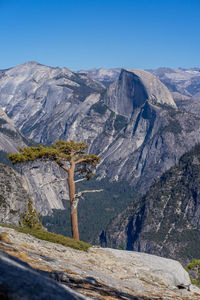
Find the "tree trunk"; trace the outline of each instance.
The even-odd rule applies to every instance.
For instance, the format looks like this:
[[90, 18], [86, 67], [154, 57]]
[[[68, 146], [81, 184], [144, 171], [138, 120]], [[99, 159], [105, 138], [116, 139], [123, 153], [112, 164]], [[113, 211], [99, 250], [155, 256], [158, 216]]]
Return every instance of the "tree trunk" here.
[[78, 220], [77, 209], [77, 202], [75, 198], [75, 183], [74, 178], [75, 164], [72, 164], [68, 172], [68, 180], [67, 178], [69, 191], [70, 204], [70, 208], [71, 224], [72, 235], [73, 239], [78, 240], [79, 240]]

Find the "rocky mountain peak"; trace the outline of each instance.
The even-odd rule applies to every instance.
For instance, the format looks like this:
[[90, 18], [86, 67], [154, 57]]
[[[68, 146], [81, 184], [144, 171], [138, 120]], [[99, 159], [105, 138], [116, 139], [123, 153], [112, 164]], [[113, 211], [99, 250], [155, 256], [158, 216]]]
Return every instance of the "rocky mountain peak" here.
[[27, 62], [26, 62], [22, 65], [30, 65], [28, 66], [35, 65], [41, 65], [41, 64], [35, 61], [29, 61]]
[[110, 85], [105, 96], [105, 101], [106, 105], [115, 112], [126, 116], [130, 118], [134, 110], [143, 105], [147, 100], [151, 102], [156, 103], [165, 104], [176, 108], [176, 105], [169, 91], [166, 86], [164, 86], [157, 77], [146, 71], [142, 70], [127, 70], [123, 69], [120, 74], [119, 79]]
[[176, 108], [176, 105], [170, 92], [166, 86], [154, 75], [147, 71], [143, 70], [128, 70], [131, 72], [135, 74], [140, 79], [142, 83], [145, 87], [148, 94], [148, 99], [156, 103], [165, 104], [173, 107]]

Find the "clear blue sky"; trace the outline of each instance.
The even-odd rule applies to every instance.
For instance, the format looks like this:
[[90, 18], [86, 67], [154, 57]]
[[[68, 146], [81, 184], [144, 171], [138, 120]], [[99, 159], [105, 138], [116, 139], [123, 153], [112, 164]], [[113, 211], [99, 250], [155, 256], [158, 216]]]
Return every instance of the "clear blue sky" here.
[[0, 69], [6, 68], [29, 61], [37, 61], [45, 65], [67, 67], [74, 70], [98, 67], [111, 68], [115, 67], [136, 68], [156, 68], [161, 66], [176, 67], [200, 67], [200, 0], [78, 0], [0, 0]]

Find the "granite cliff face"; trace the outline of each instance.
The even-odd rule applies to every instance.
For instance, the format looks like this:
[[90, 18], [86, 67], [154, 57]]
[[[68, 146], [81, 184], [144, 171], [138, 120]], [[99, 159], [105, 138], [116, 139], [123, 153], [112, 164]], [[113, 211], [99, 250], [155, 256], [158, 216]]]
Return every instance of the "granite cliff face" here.
[[[51, 142], [62, 135], [67, 130], [67, 126], [66, 122], [62, 120], [62, 116], [59, 116], [59, 113], [68, 111], [68, 117], [73, 119], [77, 109], [85, 99], [87, 99], [87, 103], [92, 101], [95, 103], [99, 96], [97, 95], [105, 89], [103, 85], [91, 79], [84, 74], [76, 74], [65, 68], [53, 68], [37, 64], [36, 62], [30, 62], [4, 71], [0, 79], [0, 101], [1, 105], [5, 110], [8, 115], [14, 122], [18, 129], [25, 135], [37, 142]], [[52, 123], [53, 119], [57, 120], [56, 123], [56, 130], [51, 131], [51, 135], [46, 129], [47, 123]], [[88, 98], [86, 97], [94, 93], [94, 99]]]
[[163, 174], [159, 180], [155, 182], [146, 194], [141, 198], [134, 201], [127, 209], [114, 219], [107, 229], [106, 236], [107, 242], [109, 246], [119, 247], [123, 247], [130, 250], [140, 251], [150, 253], [180, 260], [185, 264], [193, 258], [200, 258], [199, 244], [200, 230], [200, 146], [196, 145], [192, 150], [181, 157], [179, 163]]
[[[99, 169], [104, 174], [114, 179], [125, 179], [138, 189], [139, 192], [144, 192], [149, 188], [154, 178], [159, 176], [166, 170], [177, 162], [180, 156], [199, 140], [199, 117], [177, 110], [172, 98], [167, 88], [161, 88], [162, 84], [153, 76], [145, 71], [131, 71], [123, 70], [120, 75], [119, 80], [111, 85], [104, 97], [104, 101], [109, 108], [118, 115], [120, 111], [124, 118], [118, 116], [113, 118], [113, 134], [110, 138], [110, 146], [107, 140], [102, 149], [102, 158]], [[121, 129], [117, 135], [114, 131], [117, 121], [121, 119]], [[95, 140], [95, 144], [98, 145], [98, 140]], [[100, 135], [101, 140], [105, 139]], [[110, 116], [110, 124], [112, 120]]]
[[0, 108], [0, 151], [7, 152], [11, 152], [15, 153], [17, 150], [19, 146], [23, 147], [28, 144], [28, 140], [20, 134], [20, 133], [15, 127], [13, 122], [9, 119], [4, 111]]
[[19, 225], [20, 218], [20, 214], [24, 212], [27, 206], [28, 201], [30, 198], [25, 180], [15, 171], [11, 167], [1, 164], [0, 165], [0, 223]]
[[136, 70], [130, 71], [126, 70], [122, 70], [119, 77], [119, 80], [110, 85], [108, 89], [104, 99], [105, 103], [110, 109], [116, 113], [126, 116], [130, 118], [136, 109], [144, 105], [148, 100], [150, 103], [161, 104], [165, 104], [176, 108], [176, 104], [175, 104], [171, 95], [168, 89], [161, 83], [157, 77], [146, 71], [142, 70]]
[[63, 210], [64, 208], [63, 204], [63, 200], [69, 200], [67, 184], [67, 180], [59, 181], [61, 179], [66, 179], [67, 175], [61, 168], [59, 168], [57, 164], [51, 161], [43, 163], [40, 161], [36, 161], [31, 163], [21, 164], [17, 166], [17, 169], [24, 179], [26, 183], [29, 193], [34, 201], [36, 210], [42, 214], [40, 215], [48, 215], [52, 214], [52, 209], [59, 209]]

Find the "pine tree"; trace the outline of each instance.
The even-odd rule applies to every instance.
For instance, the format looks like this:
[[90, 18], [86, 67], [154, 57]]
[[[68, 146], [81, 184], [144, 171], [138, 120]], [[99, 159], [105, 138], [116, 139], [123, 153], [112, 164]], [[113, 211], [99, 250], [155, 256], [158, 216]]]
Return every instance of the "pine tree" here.
[[[94, 174], [91, 170], [96, 167], [99, 161], [99, 157], [95, 155], [87, 155], [85, 150], [89, 147], [86, 143], [82, 142], [76, 142], [71, 140], [69, 141], [58, 141], [54, 144], [50, 146], [44, 146], [40, 145], [37, 147], [31, 147], [19, 148], [19, 153], [9, 154], [8, 157], [14, 164], [19, 163], [24, 163], [28, 161], [33, 161], [39, 159], [43, 161], [55, 161], [67, 174], [67, 182], [69, 191], [71, 223], [72, 235], [75, 240], [79, 240], [78, 219], [77, 212], [78, 198], [76, 198], [75, 189], [75, 175], [81, 176], [86, 179], [90, 179]], [[90, 191], [85, 191], [81, 193], [88, 192]]]

